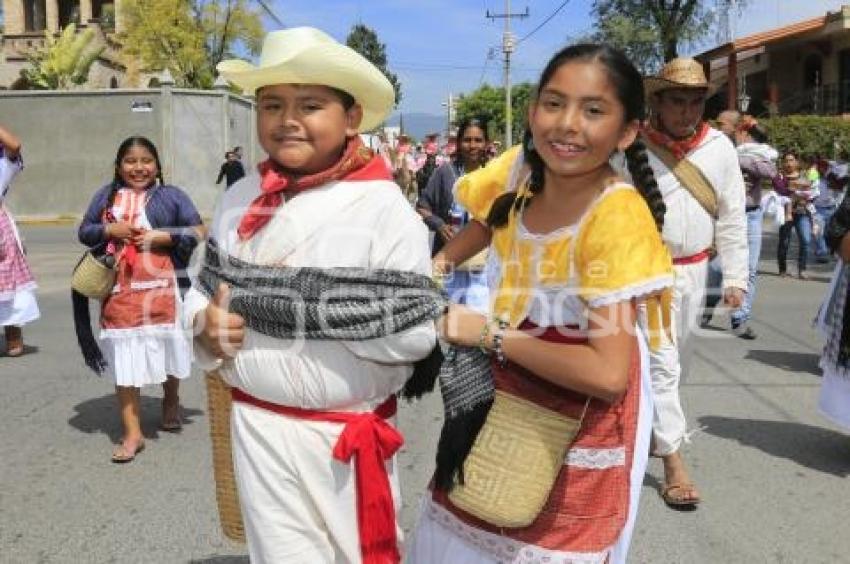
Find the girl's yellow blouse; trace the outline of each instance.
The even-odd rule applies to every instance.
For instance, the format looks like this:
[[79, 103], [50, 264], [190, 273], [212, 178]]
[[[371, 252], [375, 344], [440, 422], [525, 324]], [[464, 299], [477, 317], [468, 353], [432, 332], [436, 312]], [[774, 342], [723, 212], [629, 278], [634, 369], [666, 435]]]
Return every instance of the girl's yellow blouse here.
[[[507, 226], [493, 231], [490, 251], [496, 254], [500, 268], [492, 303], [493, 316], [507, 318], [512, 326], [516, 326], [529, 315], [534, 290], [573, 292], [589, 309], [638, 298], [646, 304], [646, 323], [652, 348], [657, 348], [662, 336], [670, 332], [670, 292], [674, 279], [671, 256], [661, 238], [651, 213], [642, 196], [629, 184], [617, 183], [606, 188], [575, 225], [541, 238], [529, 238], [522, 235], [521, 213], [511, 212]], [[484, 168], [462, 177], [455, 187], [456, 197], [475, 219], [484, 223], [494, 200], [513, 186], [525, 189], [527, 174], [522, 169], [519, 147], [509, 150]]]

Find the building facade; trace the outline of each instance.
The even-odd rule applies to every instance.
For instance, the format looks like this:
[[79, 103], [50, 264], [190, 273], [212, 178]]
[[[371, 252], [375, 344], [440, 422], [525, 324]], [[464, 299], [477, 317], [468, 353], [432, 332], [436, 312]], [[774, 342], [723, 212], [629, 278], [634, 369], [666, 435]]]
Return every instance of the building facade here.
[[850, 5], [844, 5], [838, 10], [821, 16], [734, 40], [697, 55], [711, 81], [719, 88], [718, 94], [710, 101], [714, 113], [723, 109], [737, 109], [756, 115], [812, 114], [833, 115], [850, 113]]
[[20, 71], [27, 66], [27, 52], [44, 44], [45, 32], [57, 33], [73, 22], [79, 30], [90, 28], [96, 30], [96, 41], [107, 47], [92, 67], [87, 88], [116, 88], [126, 86], [124, 69], [117, 59], [117, 46], [111, 38], [122, 29], [119, 6], [121, 0], [3, 0], [4, 20], [4, 33], [2, 39], [2, 62], [0, 66], [0, 88], [14, 89], [20, 77]]

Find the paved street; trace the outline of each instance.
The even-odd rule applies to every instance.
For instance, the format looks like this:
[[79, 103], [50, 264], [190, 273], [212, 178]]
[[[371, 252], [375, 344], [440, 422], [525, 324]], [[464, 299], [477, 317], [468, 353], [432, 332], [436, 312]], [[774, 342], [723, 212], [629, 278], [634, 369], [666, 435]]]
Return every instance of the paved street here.
[[[217, 529], [203, 381], [195, 376], [181, 389], [187, 423], [181, 436], [158, 433], [160, 389], [143, 390], [143, 419], [148, 447], [133, 464], [121, 466], [109, 463], [109, 454], [120, 433], [112, 385], [86, 372], [73, 335], [68, 286], [69, 272], [81, 252], [72, 226], [32, 227], [22, 229], [39, 282], [42, 319], [24, 330], [30, 353], [18, 359], [0, 357], [0, 408], [4, 431], [0, 437], [0, 563], [60, 562], [177, 563], [246, 564], [245, 549], [226, 540]], [[775, 278], [775, 260], [764, 260], [754, 325], [760, 339], [746, 342], [718, 330], [728, 322], [724, 314], [717, 314], [712, 331], [699, 344], [683, 391], [685, 409], [695, 433], [685, 452], [705, 501], [696, 512], [675, 512], [665, 507], [656, 492], [662, 474], [659, 460], [651, 460], [629, 561], [643, 563], [828, 563], [846, 561], [850, 550], [847, 520], [850, 515], [850, 436], [843, 434], [816, 413], [819, 341], [809, 324], [823, 295], [831, 267], [813, 269], [811, 282]], [[415, 522], [418, 500], [429, 477], [440, 419], [438, 399], [432, 396], [417, 406], [403, 408], [399, 419], [408, 441], [400, 459], [405, 500], [402, 520], [407, 530]], [[773, 244], [768, 240], [762, 257], [773, 257]]]

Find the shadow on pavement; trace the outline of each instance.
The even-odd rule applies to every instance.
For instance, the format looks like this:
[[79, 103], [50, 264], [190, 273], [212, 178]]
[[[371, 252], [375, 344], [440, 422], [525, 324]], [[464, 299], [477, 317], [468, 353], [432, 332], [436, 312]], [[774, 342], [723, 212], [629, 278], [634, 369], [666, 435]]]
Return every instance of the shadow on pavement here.
[[850, 441], [846, 434], [823, 428], [800, 423], [778, 421], [756, 420], [711, 416], [699, 417], [699, 424], [705, 428], [704, 432], [721, 438], [734, 440], [743, 445], [756, 448], [774, 457], [787, 459], [807, 468], [839, 477], [850, 477]]
[[[79, 403], [74, 408], [76, 414], [68, 420], [68, 424], [84, 433], [102, 433], [108, 435], [113, 442], [117, 442], [122, 436], [122, 428], [119, 415], [117, 399], [113, 393], [104, 396]], [[146, 396], [142, 395], [140, 401], [142, 430], [146, 438], [154, 438], [158, 437], [161, 418], [161, 398]], [[185, 425], [193, 423], [192, 418], [204, 414], [202, 410], [181, 406], [182, 421]]]
[[250, 564], [249, 556], [213, 556], [213, 557], [202, 559], [194, 559], [189, 561], [188, 564]]
[[818, 366], [820, 355], [813, 353], [767, 350], [749, 350], [744, 358], [748, 360], [753, 360], [757, 362], [791, 372], [804, 372], [818, 376], [821, 376], [821, 370]]

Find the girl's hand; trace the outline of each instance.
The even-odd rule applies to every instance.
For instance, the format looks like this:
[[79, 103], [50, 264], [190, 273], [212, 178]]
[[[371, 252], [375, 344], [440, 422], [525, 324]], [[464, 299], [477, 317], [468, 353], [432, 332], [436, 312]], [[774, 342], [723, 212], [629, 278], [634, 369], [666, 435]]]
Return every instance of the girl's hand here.
[[170, 234], [164, 231], [156, 230], [152, 230], [134, 229], [131, 239], [133, 244], [140, 250], [169, 247], [173, 244]]
[[130, 238], [133, 234], [134, 229], [128, 222], [118, 222], [114, 223], [108, 223], [105, 227], [105, 239], [116, 239], [125, 240]]
[[439, 336], [444, 340], [452, 344], [463, 346], [477, 346], [487, 320], [485, 316], [465, 306], [452, 304], [444, 315], [437, 320], [437, 328]]

